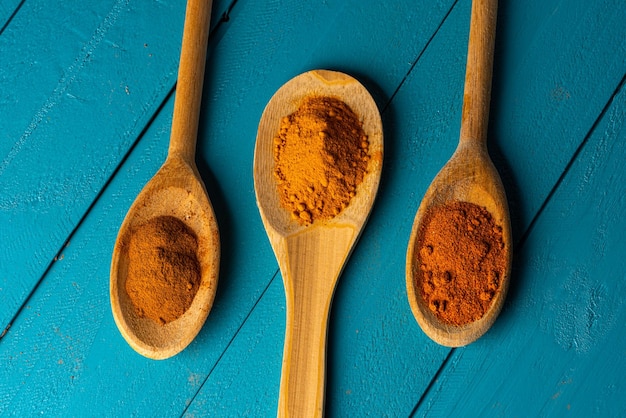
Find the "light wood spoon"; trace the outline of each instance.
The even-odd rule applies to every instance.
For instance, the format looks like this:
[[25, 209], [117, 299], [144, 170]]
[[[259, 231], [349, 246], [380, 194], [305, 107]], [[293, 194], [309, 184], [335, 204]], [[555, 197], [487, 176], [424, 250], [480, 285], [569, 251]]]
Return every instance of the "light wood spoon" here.
[[[280, 267], [285, 287], [287, 317], [278, 412], [279, 416], [307, 417], [322, 416], [324, 404], [327, 325], [332, 298], [337, 280], [368, 217], [377, 192], [382, 165], [383, 139], [381, 118], [375, 103], [365, 88], [352, 77], [336, 72], [317, 70], [302, 74], [289, 81], [276, 92], [264, 110], [258, 129], [254, 158], [254, 180], [257, 202], [263, 222]], [[358, 116], [368, 137], [371, 157], [367, 174], [347, 208], [332, 220], [316, 221], [311, 226], [302, 226], [292, 219], [288, 210], [281, 206], [274, 174], [273, 140], [278, 132], [281, 119], [297, 110], [303, 98], [311, 94], [337, 97], [345, 102]]]
[[[200, 177], [195, 162], [195, 151], [203, 83], [211, 8], [211, 1], [201, 0], [189, 0], [187, 4], [170, 142], [166, 161], [150, 181], [144, 187], [130, 208], [120, 228], [113, 252], [110, 277], [110, 296], [114, 319], [121, 333], [131, 347], [143, 356], [154, 359], [165, 359], [182, 351], [196, 336], [204, 323], [213, 304], [218, 278], [220, 246], [217, 222], [203, 182]], [[135, 228], [150, 219], [162, 215], [174, 216], [182, 221], [195, 232], [198, 240], [198, 259], [201, 271], [201, 282], [191, 306], [180, 318], [161, 326], [149, 318], [139, 318], [125, 290], [125, 285], [129, 262], [126, 241]]]
[[[503, 305], [508, 288], [511, 266], [512, 244], [509, 212], [504, 189], [500, 178], [488, 154], [486, 142], [491, 86], [497, 7], [497, 0], [473, 0], [472, 7], [462, 117], [459, 145], [452, 157], [437, 175], [429, 187], [422, 201], [415, 218], [407, 252], [406, 283], [409, 303], [420, 326], [429, 337], [439, 344], [452, 347], [467, 345], [482, 336], [493, 324]], [[424, 214], [432, 207], [446, 204], [452, 201], [465, 201], [487, 208], [497, 225], [501, 226], [508, 259], [506, 271], [489, 309], [481, 319], [464, 326], [454, 326], [443, 323], [431, 311], [423, 298], [416, 282], [420, 264], [417, 245], [418, 235]]]

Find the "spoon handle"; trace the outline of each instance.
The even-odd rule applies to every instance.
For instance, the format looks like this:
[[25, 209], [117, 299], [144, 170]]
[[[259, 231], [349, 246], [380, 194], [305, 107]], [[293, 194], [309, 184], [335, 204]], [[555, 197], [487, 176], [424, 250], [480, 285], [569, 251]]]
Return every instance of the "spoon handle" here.
[[188, 0], [187, 4], [177, 82], [171, 133], [168, 155], [177, 154], [189, 163], [195, 163], [195, 152], [205, 67], [212, 0]]
[[278, 409], [278, 417], [322, 417], [324, 408], [326, 363], [326, 348], [329, 312], [335, 288], [340, 274], [358, 235], [352, 226], [335, 226], [324, 228], [313, 228], [274, 242], [285, 286], [286, 306], [286, 328]]
[[[305, 284], [301, 286], [296, 281], [293, 292], [287, 292], [287, 308], [286, 329], [278, 408], [278, 417], [321, 417], [324, 409], [325, 385], [326, 347], [328, 320], [330, 305], [332, 294], [324, 292], [310, 292], [310, 286]], [[311, 281], [317, 278], [310, 276], [305, 279]]]
[[471, 17], [463, 103], [460, 141], [479, 141], [485, 144], [489, 117], [494, 47], [497, 11], [497, 0], [473, 0], [471, 10]]

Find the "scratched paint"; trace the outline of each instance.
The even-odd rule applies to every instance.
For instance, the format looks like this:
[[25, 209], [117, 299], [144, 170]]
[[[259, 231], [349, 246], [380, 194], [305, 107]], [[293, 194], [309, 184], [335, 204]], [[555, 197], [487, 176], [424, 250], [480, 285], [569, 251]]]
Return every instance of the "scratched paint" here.
[[543, 326], [554, 336], [555, 342], [565, 350], [573, 349], [577, 352], [582, 353], [590, 351], [596, 344], [600, 344], [604, 341], [603, 337], [607, 330], [611, 330], [615, 324], [614, 306], [607, 300], [608, 290], [604, 284], [592, 279], [586, 266], [580, 266], [570, 269], [565, 269], [560, 272], [568, 277], [562, 285], [563, 289], [554, 296], [544, 300], [543, 305], [549, 308], [549, 312], [543, 317], [547, 324]]
[[[425, 188], [456, 145], [470, 0], [379, 3], [372, 1], [268, 2], [236, 1], [229, 22], [217, 33], [208, 62], [197, 159], [224, 234], [223, 279], [209, 320], [193, 344], [175, 359], [154, 363], [134, 354], [117, 331], [108, 306], [108, 272], [112, 243], [128, 206], [163, 158], [170, 123], [173, 81], [177, 58], [177, 29], [183, 2], [128, 1], [87, 59], [82, 52], [116, 3], [112, 0], [62, 3], [27, 0], [0, 36], [0, 162], [10, 157], [0, 179], [3, 206], [0, 210], [0, 315], [11, 318], [25, 304], [0, 342], [0, 410], [17, 414], [72, 415], [87, 410], [103, 416], [198, 415], [275, 416], [284, 330], [284, 296], [275, 261], [259, 219], [252, 187], [252, 150], [259, 114], [278, 85], [307, 68], [329, 67], [352, 73], [370, 88], [382, 110], [388, 151], [379, 195], [368, 225], [343, 274], [335, 296], [329, 332], [327, 416], [409, 415], [422, 398], [415, 415], [603, 415], [626, 415], [622, 396], [625, 335], [620, 327], [626, 317], [623, 213], [626, 202], [623, 191], [623, 98], [610, 99], [624, 74], [626, 11], [617, 0], [597, 2], [500, 2], [489, 146], [507, 187], [518, 240], [524, 238], [510, 300], [492, 330], [475, 344], [452, 352], [429, 341], [414, 322], [404, 294], [404, 256], [412, 219]], [[570, 168], [581, 182], [557, 181], [607, 103], [610, 109]], [[50, 97], [55, 102], [13, 157], [8, 154]], [[556, 191], [526, 236], [525, 231], [556, 184]], [[53, 96], [63, 77], [74, 77], [62, 95]], [[565, 312], [572, 322], [560, 320], [557, 312]], [[215, 1], [221, 12], [231, 3]], [[61, 250], [71, 233], [71, 245]]]
[[[0, 91], [20, 91], [22, 98], [14, 102], [0, 101], [0, 115], [3, 134], [9, 135], [10, 141], [0, 141], [0, 175], [4, 183], [0, 191], [0, 223], [15, 225], [3, 234], [6, 245], [0, 249], [0, 259], [24, 259], [23, 263], [11, 264], [0, 261], [0, 285], [5, 303], [0, 310], [0, 328], [4, 329], [25, 299], [36, 285], [65, 240], [75, 227], [175, 83], [182, 17], [171, 18], [175, 5], [155, 7], [130, 6], [124, 1], [99, 2], [92, 8], [76, 7], [68, 2], [60, 8], [46, 2], [30, 1], [24, 3], [0, 38], [0, 47], [3, 51], [3, 64], [0, 68]], [[121, 90], [113, 103], [99, 99], [108, 93], [106, 79], [122, 76], [134, 80], [133, 103]], [[143, 43], [152, 40], [161, 45], [162, 58], [158, 66], [148, 66], [154, 59], [146, 56]], [[20, 66], [24, 61], [37, 63], [27, 76], [10, 70]], [[9, 48], [16, 40], [25, 37], [35, 44], [30, 48]], [[115, 59], [116, 50], [107, 41], [111, 41], [125, 48], [124, 60]], [[145, 23], [133, 24], [138, 12], [136, 8], [145, 9]], [[71, 31], [64, 25], [52, 25], [50, 21], [72, 19]], [[90, 99], [83, 102], [68, 97], [66, 93]], [[50, 31], [31, 31], [33, 27], [39, 28], [50, 27]], [[135, 29], [130, 35], [125, 28], [133, 25]], [[53, 44], [47, 39], [57, 39]]]
[[[626, 406], [615, 394], [624, 389], [623, 373], [625, 336], [622, 325], [626, 317], [626, 307], [623, 296], [626, 292], [626, 260], [622, 255], [626, 250], [623, 236], [626, 232], [626, 224], [620, 214], [626, 209], [626, 200], [620, 197], [605, 198], [606, 192], [623, 188], [625, 172], [620, 169], [626, 156], [626, 148], [622, 145], [626, 136], [623, 120], [616, 124], [615, 117], [626, 109], [626, 77], [608, 104], [608, 109], [591, 132], [579, 155], [539, 217], [517, 255], [516, 262], [520, 265], [512, 279], [516, 283], [512, 297], [521, 301], [513, 301], [504, 311], [493, 332], [487, 333], [487, 342], [456, 351], [417, 411], [418, 415], [432, 411], [445, 415], [460, 413], [479, 415], [494, 413], [503, 414], [559, 415], [569, 412], [581, 415], [622, 415]], [[603, 242], [603, 250], [597, 251], [597, 240], [593, 239], [599, 227]], [[463, 392], [466, 387], [473, 387], [470, 394]], [[447, 384], [461, 380], [463, 385]]]

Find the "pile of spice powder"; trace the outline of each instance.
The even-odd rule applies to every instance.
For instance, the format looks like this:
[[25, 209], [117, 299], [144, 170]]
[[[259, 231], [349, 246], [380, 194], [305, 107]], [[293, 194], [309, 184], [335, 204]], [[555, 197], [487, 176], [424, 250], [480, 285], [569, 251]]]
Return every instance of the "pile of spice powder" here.
[[281, 120], [280, 129], [274, 139], [274, 156], [275, 164], [274, 173], [282, 206], [291, 212], [293, 218], [303, 225], [308, 225], [317, 220], [330, 219], [336, 216], [349, 205], [350, 200], [355, 196], [357, 187], [362, 181], [367, 172], [369, 156], [369, 142], [358, 117], [344, 102], [337, 98], [328, 96], [309, 96], [304, 99], [297, 110]]
[[181, 317], [190, 306], [198, 290], [201, 278], [199, 262], [197, 256], [197, 238], [192, 230], [179, 219], [171, 216], [160, 216], [151, 219], [130, 232], [127, 249], [129, 260], [125, 289], [139, 317], [149, 318], [158, 323], [164, 325]]
[[418, 259], [415, 275], [422, 297], [428, 304], [430, 310], [443, 322], [458, 326], [466, 325], [481, 318], [491, 306], [494, 296], [499, 289], [507, 264], [507, 258], [501, 227], [496, 225], [490, 213], [484, 208], [468, 202], [453, 202], [445, 205], [433, 207], [426, 212], [419, 232], [415, 255]]

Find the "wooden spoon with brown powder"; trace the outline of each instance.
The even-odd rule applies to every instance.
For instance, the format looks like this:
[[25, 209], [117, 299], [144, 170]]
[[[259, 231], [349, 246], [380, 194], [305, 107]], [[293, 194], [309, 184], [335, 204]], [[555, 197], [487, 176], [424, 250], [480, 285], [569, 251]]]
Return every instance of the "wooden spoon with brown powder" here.
[[[406, 283], [409, 302], [417, 321], [425, 333], [436, 342], [446, 346], [457, 347], [471, 343], [484, 334], [493, 324], [503, 305], [509, 282], [512, 248], [509, 212], [502, 182], [487, 152], [486, 139], [490, 98], [497, 4], [497, 0], [473, 0], [472, 8], [461, 129], [459, 145], [452, 157], [437, 175], [426, 192], [415, 218], [407, 252]], [[486, 209], [491, 215], [496, 224], [502, 229], [502, 239], [506, 256], [506, 266], [489, 308], [480, 319], [463, 325], [452, 325], [441, 320], [437, 317], [422, 296], [419, 281], [421, 264], [418, 240], [424, 216], [430, 210], [454, 202], [469, 202]]]
[[[195, 164], [195, 151], [211, 9], [211, 1], [201, 0], [189, 0], [187, 5], [168, 157], [163, 165], [151, 180], [147, 183], [130, 208], [120, 228], [113, 253], [110, 277], [110, 293], [113, 315], [120, 332], [132, 348], [144, 356], [154, 359], [164, 359], [179, 353], [195, 338], [205, 321], [212, 306], [217, 285], [220, 249], [217, 223], [204, 185]], [[181, 316], [164, 325], [141, 315], [126, 291], [126, 283], [130, 262], [143, 262], [129, 257], [129, 240], [139, 227], [160, 216], [170, 216], [179, 219], [190, 229], [197, 239], [196, 255], [199, 266], [200, 282], [190, 306]]]
[[[257, 202], [265, 228], [279, 264], [285, 286], [287, 317], [278, 416], [322, 416], [324, 400], [327, 326], [331, 302], [338, 278], [357, 240], [370, 212], [378, 187], [382, 165], [383, 140], [381, 119], [375, 103], [365, 88], [353, 78], [341, 73], [321, 70], [304, 73], [289, 81], [278, 90], [264, 110], [258, 129], [254, 160], [254, 180]], [[367, 172], [347, 206], [334, 217], [310, 221], [308, 214], [303, 224], [292, 209], [281, 203], [275, 161], [277, 134], [285, 117], [293, 114], [309, 96], [325, 96], [337, 98], [349, 106], [361, 122], [369, 143]], [[320, 187], [333, 187], [322, 180]], [[318, 207], [314, 206], [303, 209], [314, 212]], [[332, 134], [330, 129], [319, 135]], [[299, 160], [294, 155], [292, 163]], [[300, 164], [307, 164], [305, 159]]]

